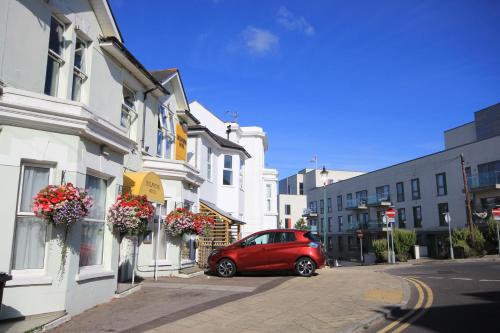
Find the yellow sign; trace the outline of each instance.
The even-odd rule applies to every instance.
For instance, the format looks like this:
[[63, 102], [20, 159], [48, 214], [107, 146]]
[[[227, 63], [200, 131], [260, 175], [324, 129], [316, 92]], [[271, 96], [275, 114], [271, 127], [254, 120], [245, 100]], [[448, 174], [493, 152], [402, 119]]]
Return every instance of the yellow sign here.
[[163, 188], [160, 177], [156, 173], [152, 172], [125, 172], [123, 182], [124, 191], [136, 195], [146, 195], [149, 201], [162, 204], [164, 203], [164, 193]]
[[186, 161], [187, 155], [187, 133], [183, 126], [181, 124], [177, 124], [176, 127], [176, 136], [175, 155], [175, 159], [178, 160]]

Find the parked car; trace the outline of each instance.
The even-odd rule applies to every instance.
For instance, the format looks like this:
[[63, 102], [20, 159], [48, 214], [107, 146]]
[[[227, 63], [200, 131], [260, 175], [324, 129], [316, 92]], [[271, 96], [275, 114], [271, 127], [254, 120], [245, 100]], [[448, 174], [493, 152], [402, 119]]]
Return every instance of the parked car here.
[[231, 277], [237, 272], [251, 271], [288, 270], [292, 270], [301, 276], [309, 276], [313, 275], [316, 269], [325, 266], [325, 254], [320, 242], [315, 235], [308, 231], [291, 229], [277, 229], [257, 232], [226, 247], [212, 251], [208, 259], [208, 264], [211, 271], [222, 277]]

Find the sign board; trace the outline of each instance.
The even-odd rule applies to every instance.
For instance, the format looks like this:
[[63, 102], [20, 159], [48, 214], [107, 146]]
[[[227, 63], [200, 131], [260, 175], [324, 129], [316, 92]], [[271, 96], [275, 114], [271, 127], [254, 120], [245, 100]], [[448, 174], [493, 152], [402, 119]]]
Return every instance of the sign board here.
[[500, 221], [500, 208], [493, 208], [492, 211], [492, 213], [496, 221]]
[[447, 224], [449, 224], [451, 220], [450, 214], [448, 212], [446, 213], [445, 214], [444, 219]]
[[387, 220], [383, 222], [388, 223], [394, 223], [395, 221], [396, 211], [392, 208], [388, 208], [390, 209], [386, 210], [384, 216], [388, 217], [387, 218]]
[[363, 238], [363, 234], [362, 230], [358, 230], [356, 231], [357, 237], [358, 239], [362, 239]]
[[175, 149], [175, 159], [178, 160], [186, 161], [187, 157], [187, 133], [185, 128], [181, 124], [177, 124], [176, 127]]

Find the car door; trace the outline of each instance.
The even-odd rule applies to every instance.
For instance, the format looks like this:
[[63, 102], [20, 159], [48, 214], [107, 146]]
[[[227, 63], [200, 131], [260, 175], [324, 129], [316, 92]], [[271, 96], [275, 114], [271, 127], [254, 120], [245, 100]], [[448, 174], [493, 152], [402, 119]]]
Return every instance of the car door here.
[[267, 250], [268, 256], [268, 265], [269, 269], [273, 269], [277, 270], [284, 269], [293, 269], [296, 260], [297, 260], [299, 251], [298, 251], [301, 245], [296, 241], [296, 237], [294, 232], [290, 231], [285, 231], [281, 232], [275, 232], [273, 239], [273, 243], [269, 245]]
[[248, 270], [257, 270], [264, 269], [268, 266], [267, 255], [267, 249], [272, 241], [272, 233], [268, 232], [258, 234], [249, 238], [242, 244], [243, 246], [238, 250], [237, 268], [239, 271]]

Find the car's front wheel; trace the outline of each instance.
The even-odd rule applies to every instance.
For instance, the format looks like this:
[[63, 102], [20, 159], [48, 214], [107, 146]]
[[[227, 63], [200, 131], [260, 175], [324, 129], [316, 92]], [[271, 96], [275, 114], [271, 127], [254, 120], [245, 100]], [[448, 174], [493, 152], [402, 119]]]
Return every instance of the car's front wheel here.
[[315, 263], [311, 258], [307, 257], [302, 257], [297, 260], [295, 267], [295, 270], [297, 274], [301, 276], [308, 277], [312, 276], [314, 273], [316, 268], [316, 264]]
[[216, 269], [217, 275], [224, 278], [228, 278], [234, 276], [236, 272], [236, 266], [234, 262], [230, 259], [226, 258], [220, 260], [217, 264]]

